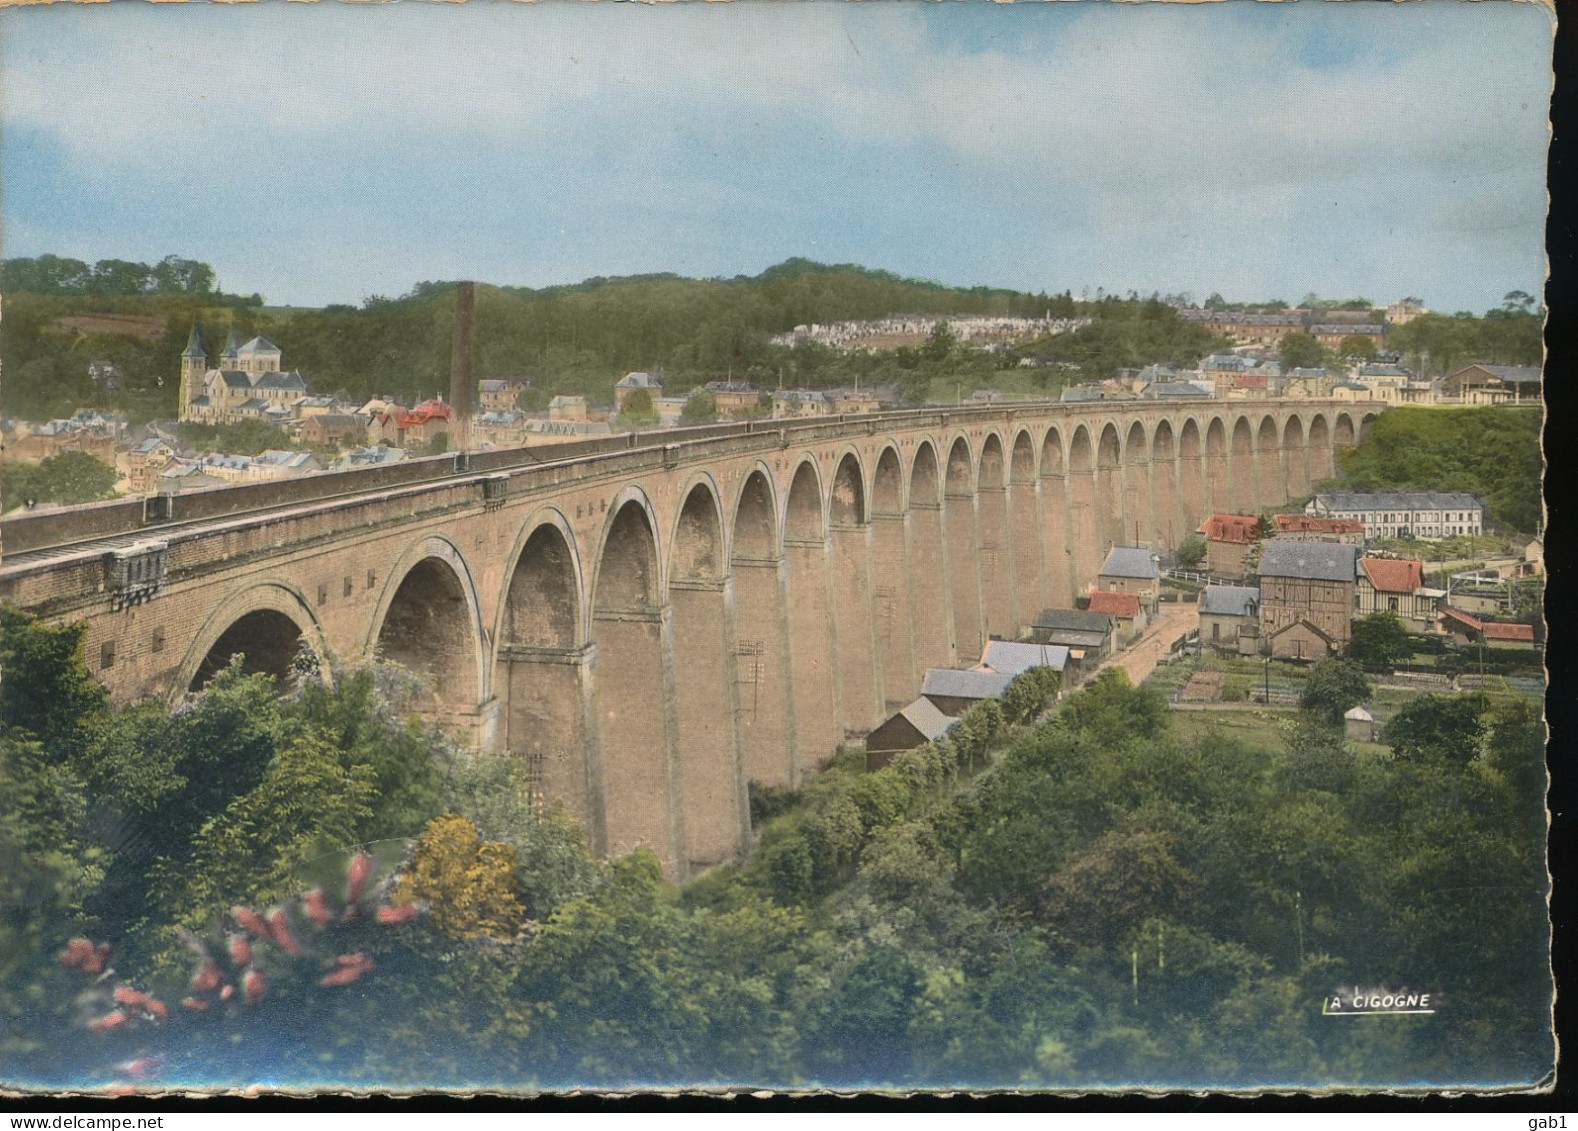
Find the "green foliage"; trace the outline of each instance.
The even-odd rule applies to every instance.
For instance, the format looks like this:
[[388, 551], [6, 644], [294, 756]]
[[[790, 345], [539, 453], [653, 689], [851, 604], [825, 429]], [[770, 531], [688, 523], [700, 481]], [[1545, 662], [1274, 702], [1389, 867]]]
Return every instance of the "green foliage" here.
[[85, 622], [54, 629], [43, 627], [35, 619], [9, 605], [0, 605], [0, 723], [8, 730], [17, 729], [41, 741], [58, 759], [79, 739], [87, 721], [107, 708], [109, 697], [87, 669], [83, 654], [87, 626]]
[[1115, 743], [1128, 738], [1142, 739], [1154, 737], [1166, 728], [1168, 707], [1165, 699], [1152, 688], [1131, 686], [1126, 672], [1117, 666], [1104, 671], [1084, 689], [1082, 694], [1069, 700], [1060, 713], [1074, 728], [1087, 731], [1103, 743]]
[[80, 504], [112, 497], [118, 476], [114, 468], [85, 451], [64, 451], [48, 457], [36, 464], [14, 463], [0, 464], [0, 505], [9, 510], [32, 504]]
[[1411, 367], [1427, 376], [1443, 375], [1471, 362], [1481, 362], [1520, 365], [1541, 365], [1543, 358], [1543, 317], [1540, 311], [1504, 307], [1477, 317], [1464, 313], [1448, 315], [1429, 313], [1388, 330], [1388, 348], [1403, 353]]
[[1306, 711], [1333, 724], [1340, 724], [1348, 710], [1364, 701], [1371, 693], [1370, 685], [1358, 663], [1330, 656], [1317, 664], [1310, 674], [1301, 695], [1300, 706]]
[[1208, 545], [1205, 538], [1197, 533], [1191, 533], [1184, 540], [1175, 552], [1175, 557], [1181, 566], [1191, 569], [1198, 567], [1206, 558], [1208, 551]]
[[716, 421], [718, 414], [715, 399], [708, 390], [703, 388], [692, 391], [681, 412], [681, 420], [690, 424], [701, 424]]
[[215, 291], [215, 273], [208, 264], [171, 255], [151, 267], [145, 263], [116, 260], [102, 260], [91, 266], [82, 261], [50, 255], [34, 258], [13, 258], [0, 261], [0, 290], [7, 294], [18, 291], [50, 295], [138, 295], [150, 293], [208, 295]]
[[1310, 334], [1303, 332], [1293, 332], [1283, 336], [1279, 344], [1279, 356], [1284, 369], [1301, 368], [1317, 368], [1327, 366], [1332, 360], [1333, 354]]
[[1346, 650], [1347, 657], [1369, 671], [1386, 671], [1407, 660], [1413, 653], [1413, 642], [1409, 632], [1395, 613], [1384, 611], [1356, 619], [1351, 626], [1351, 634]]
[[1384, 727], [1381, 737], [1401, 759], [1445, 761], [1461, 769], [1479, 755], [1487, 730], [1486, 713], [1490, 705], [1485, 696], [1476, 694], [1458, 696], [1422, 695], [1408, 703]]
[[419, 901], [428, 904], [433, 928], [459, 939], [491, 938], [511, 939], [520, 928], [524, 913], [518, 885], [518, 859], [513, 845], [503, 841], [483, 841], [474, 825], [463, 817], [450, 815], [436, 818], [419, 837], [391, 897], [397, 905]]
[[194, 449], [252, 456], [267, 450], [293, 447], [291, 439], [283, 429], [262, 420], [245, 420], [219, 425], [207, 425], [185, 422], [180, 425], [180, 433], [185, 443]]
[[1511, 530], [1530, 532], [1540, 526], [1543, 461], [1540, 448], [1540, 414], [1501, 407], [1446, 410], [1404, 407], [1381, 414], [1360, 444], [1340, 454], [1345, 486], [1358, 490], [1404, 488], [1474, 492], [1485, 500], [1488, 518]]

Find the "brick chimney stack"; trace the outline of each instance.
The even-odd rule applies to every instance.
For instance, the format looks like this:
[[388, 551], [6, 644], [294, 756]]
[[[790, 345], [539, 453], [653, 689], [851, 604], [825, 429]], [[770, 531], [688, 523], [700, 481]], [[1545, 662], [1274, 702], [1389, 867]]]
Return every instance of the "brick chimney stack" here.
[[475, 381], [473, 371], [473, 337], [475, 294], [475, 282], [463, 281], [458, 284], [456, 319], [452, 349], [450, 402], [454, 415], [451, 425], [451, 449], [466, 452], [471, 446], [471, 431], [475, 405]]

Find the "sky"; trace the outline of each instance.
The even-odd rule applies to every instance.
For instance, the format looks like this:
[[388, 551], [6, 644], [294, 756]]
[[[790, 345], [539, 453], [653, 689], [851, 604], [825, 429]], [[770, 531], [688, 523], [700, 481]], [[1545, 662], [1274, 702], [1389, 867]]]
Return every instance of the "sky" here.
[[1541, 291], [1553, 19], [1545, 7], [1508, 0], [1170, 3], [769, 0], [655, 5], [577, 2], [155, 4], [117, 1], [0, 9], [0, 253], [155, 261], [170, 253], [211, 262], [223, 288], [301, 306], [404, 293], [420, 280], [465, 278], [533, 287], [657, 270], [702, 277], [752, 274], [792, 256], [865, 265], [948, 283], [1043, 291], [1221, 294], [1235, 300], [1420, 296], [1431, 309], [1485, 311], [1511, 290]]

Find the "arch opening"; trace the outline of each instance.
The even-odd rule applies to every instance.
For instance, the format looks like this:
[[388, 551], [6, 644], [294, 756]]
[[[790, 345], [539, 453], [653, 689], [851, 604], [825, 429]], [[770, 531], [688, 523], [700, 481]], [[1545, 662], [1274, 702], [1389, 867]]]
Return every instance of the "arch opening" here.
[[994, 434], [987, 437], [982, 447], [978, 478], [978, 484], [981, 489], [999, 489], [1005, 486], [1003, 447], [999, 438]]
[[645, 509], [632, 499], [622, 505], [607, 535], [599, 563], [596, 593], [596, 608], [600, 610], [649, 608], [658, 605], [658, 584], [655, 537]]
[[1044, 438], [1041, 451], [1041, 474], [1047, 477], [1058, 476], [1064, 473], [1065, 465], [1062, 438], [1057, 428], [1050, 428]]
[[431, 698], [451, 707], [473, 706], [479, 698], [475, 669], [475, 631], [465, 589], [451, 564], [439, 557], [426, 557], [408, 570], [393, 596], [377, 636], [376, 654], [383, 659], [403, 666], [421, 678]]
[[787, 538], [805, 541], [810, 540], [821, 540], [824, 536], [823, 521], [819, 483], [814, 465], [808, 459], [799, 464], [792, 481], [786, 509], [785, 533]]
[[873, 479], [872, 496], [872, 513], [895, 515], [902, 512], [902, 472], [897, 450], [891, 446], [884, 448], [878, 460]]
[[1028, 431], [1021, 430], [1014, 439], [1010, 464], [1010, 478], [1013, 483], [1032, 483], [1036, 478], [1034, 444]]
[[775, 513], [770, 485], [765, 474], [759, 468], [749, 475], [741, 492], [735, 511], [733, 552], [734, 558], [766, 559], [776, 556], [778, 542]]
[[862, 472], [858, 461], [852, 453], [848, 453], [841, 460], [835, 473], [830, 498], [831, 519], [834, 523], [842, 525], [855, 525], [863, 523], [866, 519], [865, 498]]
[[570, 648], [580, 643], [579, 597], [574, 556], [561, 530], [551, 523], [544, 523], [530, 534], [512, 571], [506, 596], [503, 638], [507, 642], [537, 647]]
[[935, 504], [939, 502], [939, 481], [937, 459], [934, 448], [929, 441], [922, 441], [917, 448], [913, 461], [911, 472], [910, 497], [911, 502]]
[[707, 485], [699, 483], [690, 490], [682, 507], [674, 543], [672, 576], [679, 579], [710, 581], [720, 580], [724, 574], [722, 530], [715, 496]]
[[304, 638], [301, 628], [286, 614], [274, 609], [258, 609], [243, 615], [227, 627], [206, 653], [188, 687], [193, 692], [201, 690], [240, 653], [242, 657], [242, 669], [248, 674], [265, 674], [273, 677], [281, 691], [286, 690], [292, 677], [306, 668], [301, 663]]
[[946, 472], [946, 493], [965, 495], [973, 493], [974, 483], [974, 471], [971, 453], [967, 441], [961, 436], [956, 439], [950, 448]]

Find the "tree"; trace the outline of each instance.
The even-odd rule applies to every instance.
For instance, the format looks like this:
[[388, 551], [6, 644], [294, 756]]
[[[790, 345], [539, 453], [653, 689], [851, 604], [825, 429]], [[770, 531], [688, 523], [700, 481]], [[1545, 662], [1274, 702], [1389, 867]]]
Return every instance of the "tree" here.
[[957, 339], [948, 322], [942, 321], [935, 326], [923, 351], [924, 355], [932, 361], [942, 361], [947, 359], [957, 346]]
[[430, 904], [431, 921], [436, 929], [459, 939], [489, 938], [508, 940], [515, 936], [524, 915], [517, 877], [518, 860], [514, 846], [504, 842], [484, 842], [471, 822], [457, 815], [435, 818], [418, 839], [409, 865], [402, 873], [391, 898], [398, 905], [422, 900]]
[[687, 400], [681, 412], [681, 419], [687, 423], [696, 424], [709, 423], [715, 421], [718, 415], [715, 399], [708, 390], [702, 388], [694, 391]]
[[617, 423], [622, 429], [631, 430], [656, 427], [660, 422], [652, 395], [647, 389], [636, 389], [631, 393], [617, 419]]
[[1303, 332], [1292, 332], [1282, 338], [1279, 347], [1279, 355], [1284, 369], [1303, 368], [1319, 368], [1326, 365], [1330, 357], [1329, 351], [1310, 334]]
[[1300, 707], [1334, 724], [1340, 724], [1348, 710], [1364, 701], [1371, 694], [1371, 687], [1361, 668], [1351, 661], [1335, 657], [1330, 657], [1317, 664], [1310, 674], [1301, 697]]
[[1341, 341], [1338, 348], [1339, 356], [1346, 360], [1353, 361], [1366, 360], [1374, 356], [1377, 347], [1373, 339], [1367, 335], [1354, 334], [1345, 336]]
[[0, 504], [10, 510], [18, 506], [51, 503], [72, 505], [96, 501], [113, 496], [117, 475], [114, 468], [88, 453], [81, 451], [65, 451], [49, 457], [34, 466], [13, 463], [0, 473]]
[[1407, 660], [1413, 651], [1411, 635], [1394, 612], [1383, 611], [1360, 618], [1352, 623], [1350, 639], [1346, 650], [1349, 658], [1366, 669], [1373, 671], [1387, 670]]
[[1205, 538], [1197, 533], [1193, 533], [1188, 536], [1174, 553], [1178, 563], [1186, 568], [1195, 568], [1206, 558], [1208, 547]]
[[1490, 703], [1484, 695], [1422, 695], [1411, 701], [1388, 722], [1381, 737], [1398, 758], [1416, 761], [1441, 761], [1459, 768], [1464, 767], [1478, 755], [1488, 729], [1486, 714]]
[[1536, 297], [1520, 290], [1514, 290], [1507, 293], [1504, 297], [1502, 306], [1505, 309], [1527, 312], [1537, 303]]

